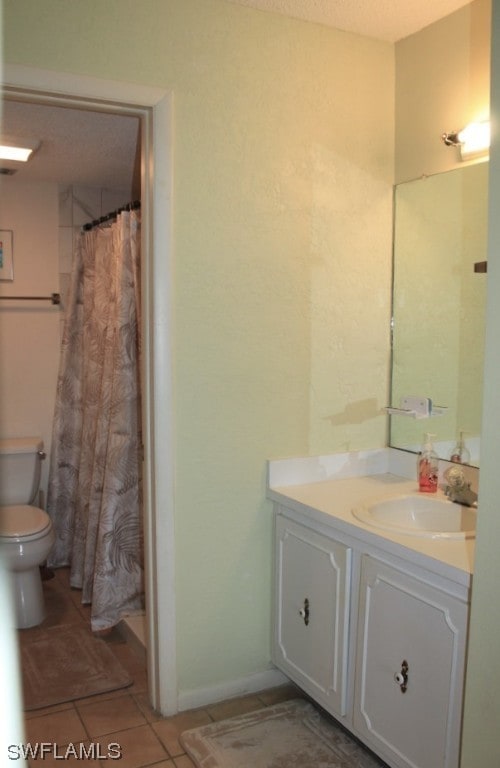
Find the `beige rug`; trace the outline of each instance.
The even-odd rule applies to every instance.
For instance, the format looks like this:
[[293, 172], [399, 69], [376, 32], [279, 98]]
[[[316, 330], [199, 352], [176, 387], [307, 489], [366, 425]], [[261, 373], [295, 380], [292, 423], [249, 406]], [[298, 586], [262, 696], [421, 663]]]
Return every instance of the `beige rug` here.
[[181, 736], [181, 741], [187, 752], [198, 768], [380, 768], [383, 763], [362, 747], [332, 720], [323, 716], [308, 702], [301, 700], [293, 700], [248, 714], [186, 731]]
[[20, 634], [20, 644], [25, 710], [33, 710], [126, 687], [131, 685], [132, 681], [128, 674], [114, 655], [104, 640], [94, 637], [89, 629], [75, 625], [61, 625]]

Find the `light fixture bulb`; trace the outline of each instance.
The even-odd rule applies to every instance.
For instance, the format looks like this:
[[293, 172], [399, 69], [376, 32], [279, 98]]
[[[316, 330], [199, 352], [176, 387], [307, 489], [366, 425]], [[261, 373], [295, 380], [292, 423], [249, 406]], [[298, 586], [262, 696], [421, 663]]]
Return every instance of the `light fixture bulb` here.
[[10, 135], [0, 134], [0, 160], [14, 163], [27, 162], [40, 147], [40, 141], [36, 139], [25, 138], [20, 138]]
[[5, 145], [0, 145], [0, 159], [5, 160], [10, 160], [20, 162], [27, 162], [29, 158], [33, 151], [34, 150], [30, 148], [9, 146]]
[[458, 133], [458, 139], [460, 143], [460, 151], [463, 158], [487, 151], [490, 145], [490, 122], [475, 122], [468, 125]]

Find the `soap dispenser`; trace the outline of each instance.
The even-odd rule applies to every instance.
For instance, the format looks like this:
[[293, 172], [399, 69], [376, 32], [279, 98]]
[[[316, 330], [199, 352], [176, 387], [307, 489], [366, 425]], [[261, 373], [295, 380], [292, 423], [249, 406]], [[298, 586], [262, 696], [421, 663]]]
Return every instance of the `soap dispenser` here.
[[433, 493], [437, 492], [438, 480], [438, 463], [439, 459], [433, 447], [432, 440], [435, 435], [429, 433], [425, 433], [423, 446], [418, 458], [418, 477], [419, 491], [429, 493]]
[[465, 444], [463, 436], [465, 431], [460, 431], [458, 440], [455, 446], [452, 450], [450, 458], [450, 461], [455, 463], [470, 464], [470, 453]]

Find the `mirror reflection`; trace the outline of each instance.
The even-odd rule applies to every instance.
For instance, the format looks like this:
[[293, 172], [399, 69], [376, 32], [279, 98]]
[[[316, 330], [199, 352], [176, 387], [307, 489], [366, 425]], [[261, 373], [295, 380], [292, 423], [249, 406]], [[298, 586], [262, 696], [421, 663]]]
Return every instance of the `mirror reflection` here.
[[426, 431], [432, 433], [435, 450], [441, 458], [451, 459], [462, 432], [467, 452], [462, 453], [466, 463], [479, 466], [486, 295], [486, 273], [476, 266], [487, 259], [487, 211], [488, 163], [478, 164], [396, 185], [395, 193], [393, 304], [393, 329], [391, 405], [398, 408], [402, 397], [413, 395], [431, 398], [433, 405], [447, 408], [442, 414], [426, 419], [416, 419], [406, 416], [390, 416], [390, 446], [418, 453]]

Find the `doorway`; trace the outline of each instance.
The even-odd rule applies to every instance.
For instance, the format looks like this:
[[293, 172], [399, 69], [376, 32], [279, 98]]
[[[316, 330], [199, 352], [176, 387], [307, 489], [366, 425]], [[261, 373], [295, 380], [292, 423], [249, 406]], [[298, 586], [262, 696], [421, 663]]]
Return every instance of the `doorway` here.
[[170, 286], [172, 179], [171, 96], [163, 90], [40, 70], [4, 65], [2, 98], [31, 104], [63, 107], [138, 118], [141, 126], [141, 171], [142, 263], [143, 306], [142, 310], [144, 446], [143, 480], [144, 488], [145, 576], [147, 629], [147, 658], [150, 701], [154, 709], [167, 716], [178, 710], [175, 635], [175, 597], [173, 471], [173, 422], [172, 418]]

